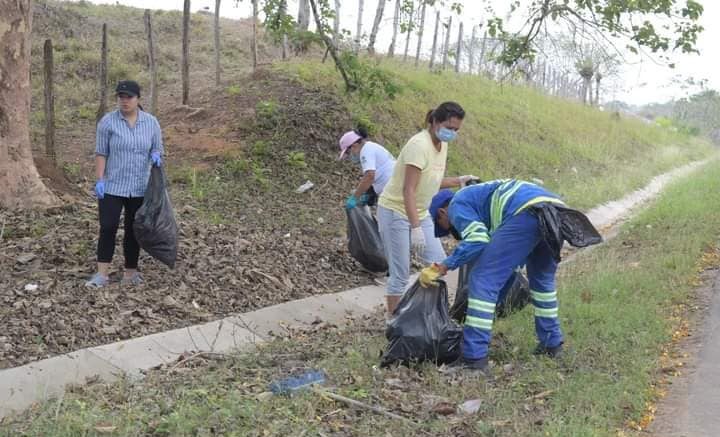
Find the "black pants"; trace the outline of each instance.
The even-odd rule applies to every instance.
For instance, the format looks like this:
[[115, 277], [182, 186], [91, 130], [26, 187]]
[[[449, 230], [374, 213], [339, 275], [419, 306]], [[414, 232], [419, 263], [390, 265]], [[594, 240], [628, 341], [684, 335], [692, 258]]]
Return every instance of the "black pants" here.
[[134, 235], [133, 226], [135, 214], [143, 202], [143, 197], [130, 198], [126, 197], [121, 197], [105, 194], [104, 198], [99, 200], [99, 212], [100, 232], [97, 251], [97, 261], [101, 263], [111, 263], [114, 254], [116, 234], [119, 226], [121, 210], [125, 209], [124, 218], [124, 236], [123, 245], [126, 269], [137, 269], [140, 247]]

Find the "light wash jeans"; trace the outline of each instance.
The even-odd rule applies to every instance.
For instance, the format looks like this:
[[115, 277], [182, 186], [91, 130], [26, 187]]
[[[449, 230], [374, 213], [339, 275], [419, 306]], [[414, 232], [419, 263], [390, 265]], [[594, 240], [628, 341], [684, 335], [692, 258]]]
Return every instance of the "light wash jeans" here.
[[[410, 224], [407, 218], [400, 214], [378, 205], [377, 215], [379, 230], [389, 268], [389, 277], [386, 294], [391, 295], [402, 295], [406, 290], [409, 281], [411, 252]], [[429, 216], [421, 221], [421, 227], [425, 235], [426, 245], [421, 261], [427, 264], [444, 261], [446, 255], [439, 239], [435, 237], [433, 219]]]

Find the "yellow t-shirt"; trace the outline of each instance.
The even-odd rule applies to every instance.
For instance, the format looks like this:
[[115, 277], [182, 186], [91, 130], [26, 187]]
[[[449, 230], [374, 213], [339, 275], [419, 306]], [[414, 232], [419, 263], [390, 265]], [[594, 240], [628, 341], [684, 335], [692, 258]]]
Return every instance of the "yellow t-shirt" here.
[[447, 143], [441, 143], [441, 150], [437, 151], [432, 141], [429, 131], [425, 129], [412, 137], [402, 149], [397, 159], [391, 179], [380, 196], [379, 205], [394, 211], [406, 217], [403, 195], [406, 165], [411, 165], [420, 169], [421, 174], [416, 191], [416, 207], [421, 220], [428, 216], [428, 208], [433, 197], [439, 190], [445, 174], [447, 151]]

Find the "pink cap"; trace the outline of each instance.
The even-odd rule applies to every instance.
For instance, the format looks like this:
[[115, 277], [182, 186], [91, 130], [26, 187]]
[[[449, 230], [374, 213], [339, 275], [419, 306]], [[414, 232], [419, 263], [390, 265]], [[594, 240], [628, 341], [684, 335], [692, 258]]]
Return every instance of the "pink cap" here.
[[338, 160], [343, 159], [348, 149], [355, 143], [362, 138], [359, 134], [354, 131], [347, 131], [340, 139], [339, 144], [340, 150], [340, 154]]

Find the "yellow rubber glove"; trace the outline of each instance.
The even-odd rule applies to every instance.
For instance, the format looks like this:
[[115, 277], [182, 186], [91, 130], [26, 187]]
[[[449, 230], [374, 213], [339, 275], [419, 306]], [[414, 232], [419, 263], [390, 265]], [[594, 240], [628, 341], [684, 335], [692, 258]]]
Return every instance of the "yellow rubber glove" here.
[[434, 263], [430, 266], [423, 269], [421, 271], [419, 278], [420, 283], [423, 287], [428, 288], [438, 285], [438, 280], [442, 274], [438, 265]]

